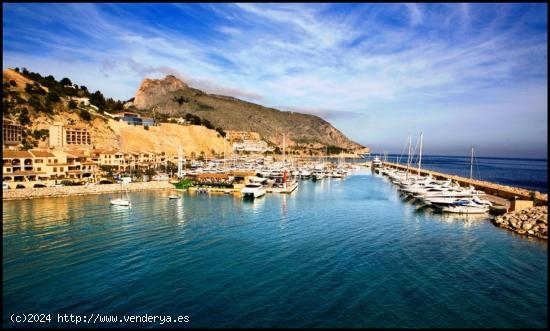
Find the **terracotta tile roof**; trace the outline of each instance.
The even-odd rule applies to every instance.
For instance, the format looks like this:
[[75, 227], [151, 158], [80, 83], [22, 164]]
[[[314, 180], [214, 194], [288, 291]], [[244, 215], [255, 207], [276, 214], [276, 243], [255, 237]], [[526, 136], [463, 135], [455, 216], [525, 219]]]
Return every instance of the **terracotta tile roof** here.
[[33, 158], [33, 155], [27, 151], [18, 151], [10, 150], [7, 150], [3, 151], [3, 157], [4, 159], [11, 158]]
[[33, 175], [48, 174], [44, 172], [26, 171], [16, 171], [12, 173], [7, 173], [3, 175]]
[[30, 150], [29, 152], [36, 157], [55, 157], [55, 155], [53, 153], [46, 151]]

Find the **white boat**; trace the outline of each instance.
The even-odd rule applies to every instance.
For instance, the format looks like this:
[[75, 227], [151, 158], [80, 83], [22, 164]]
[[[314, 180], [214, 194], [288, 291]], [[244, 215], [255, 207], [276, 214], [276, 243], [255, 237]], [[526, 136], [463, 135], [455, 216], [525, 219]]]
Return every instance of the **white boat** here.
[[307, 169], [303, 168], [299, 170], [299, 174], [300, 178], [304, 179], [308, 179], [311, 175], [311, 172]]
[[378, 167], [382, 166], [382, 162], [378, 156], [374, 156], [376, 157], [372, 160], [372, 165], [374, 169], [374, 167]]
[[476, 197], [472, 198], [466, 198], [456, 199], [450, 203], [432, 203], [432, 206], [444, 212], [456, 213], [467, 214], [478, 214], [487, 213], [492, 203], [487, 200], [483, 200]]
[[131, 203], [128, 194], [127, 190], [125, 199], [122, 195], [122, 192], [120, 198], [112, 199], [111, 198], [110, 203], [111, 205], [124, 206], [131, 206]]
[[110, 200], [110, 204], [112, 205], [123, 206], [131, 206], [131, 202], [127, 199], [119, 198], [115, 199]]
[[336, 171], [333, 171], [330, 175], [330, 177], [335, 178], [342, 178], [344, 177], [343, 174], [340, 173]]
[[168, 199], [178, 199], [182, 198], [178, 195], [172, 195], [168, 196]]
[[250, 183], [245, 185], [245, 187], [241, 190], [241, 194], [243, 198], [252, 198], [252, 199], [260, 197], [266, 194], [266, 192], [262, 184], [260, 183]]
[[325, 178], [326, 176], [324, 172], [320, 171], [317, 171], [312, 173], [312, 179], [315, 181], [321, 180]]

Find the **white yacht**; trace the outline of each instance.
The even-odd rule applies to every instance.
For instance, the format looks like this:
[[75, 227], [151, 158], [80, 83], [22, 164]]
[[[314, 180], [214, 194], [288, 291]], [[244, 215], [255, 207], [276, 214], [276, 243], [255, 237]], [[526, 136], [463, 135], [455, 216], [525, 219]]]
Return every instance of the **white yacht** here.
[[467, 214], [477, 214], [488, 213], [489, 209], [492, 204], [490, 201], [486, 200], [479, 199], [477, 196], [472, 198], [464, 198], [456, 199], [452, 202], [448, 203], [432, 203], [431, 205], [436, 208], [444, 212], [456, 213]]
[[378, 156], [375, 156], [373, 160], [372, 159], [372, 164], [373, 168], [382, 166], [382, 162]]
[[252, 198], [252, 199], [260, 197], [266, 194], [266, 193], [265, 189], [261, 183], [250, 183], [245, 185], [245, 187], [241, 190], [241, 194], [243, 198]]

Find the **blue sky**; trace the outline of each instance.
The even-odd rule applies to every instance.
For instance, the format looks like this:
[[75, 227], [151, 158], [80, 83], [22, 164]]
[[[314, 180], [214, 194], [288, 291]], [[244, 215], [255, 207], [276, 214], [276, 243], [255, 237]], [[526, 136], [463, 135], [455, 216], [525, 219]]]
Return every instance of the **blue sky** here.
[[468, 155], [471, 144], [481, 156], [547, 157], [547, 4], [193, 4], [124, 4], [3, 4], [3, 67], [20, 67], [61, 78], [66, 77], [93, 90], [99, 89], [107, 96], [126, 100], [132, 97], [144, 77], [159, 78], [172, 73], [192, 86], [214, 93], [230, 95], [275, 108], [316, 114], [326, 119], [352, 139], [377, 151], [401, 152], [409, 133], [416, 139], [420, 131], [424, 131], [424, 154]]

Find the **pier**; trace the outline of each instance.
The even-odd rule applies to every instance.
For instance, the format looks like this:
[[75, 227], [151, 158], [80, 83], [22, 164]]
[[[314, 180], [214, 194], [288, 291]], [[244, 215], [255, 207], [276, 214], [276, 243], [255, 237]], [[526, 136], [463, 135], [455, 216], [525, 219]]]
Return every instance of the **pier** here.
[[515, 211], [530, 207], [534, 205], [547, 205], [548, 201], [547, 195], [536, 191], [531, 191], [524, 189], [507, 186], [494, 183], [447, 174], [435, 171], [408, 167], [405, 165], [389, 162], [382, 162], [383, 166], [404, 170], [414, 174], [429, 175], [436, 179], [450, 179], [456, 182], [462, 186], [472, 186], [479, 190], [484, 191], [487, 195], [488, 199], [494, 204], [506, 207], [506, 211]]

